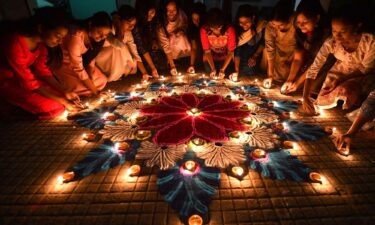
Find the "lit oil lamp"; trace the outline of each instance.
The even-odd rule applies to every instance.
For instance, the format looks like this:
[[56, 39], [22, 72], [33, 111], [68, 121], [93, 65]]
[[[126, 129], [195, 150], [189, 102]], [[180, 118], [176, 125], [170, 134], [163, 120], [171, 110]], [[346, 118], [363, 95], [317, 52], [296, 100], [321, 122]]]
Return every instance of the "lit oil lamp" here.
[[147, 121], [148, 117], [144, 116], [138, 116], [137, 118], [136, 116], [135, 122], [136, 120], [136, 124], [140, 124], [146, 121]]
[[192, 173], [193, 172], [197, 169], [198, 164], [195, 162], [191, 160], [187, 160], [189, 161], [186, 161], [183, 165], [184, 170], [186, 170]]
[[124, 141], [123, 142], [119, 142], [115, 144], [117, 145], [115, 147], [118, 152], [118, 153], [122, 154], [126, 152], [128, 149], [129, 151], [130, 146], [128, 142]]
[[330, 135], [335, 134], [333, 133], [337, 130], [336, 127], [326, 127], [325, 130], [326, 133]]
[[337, 152], [341, 155], [345, 156], [349, 156], [350, 152], [350, 144], [344, 142], [340, 148], [337, 148]]
[[192, 141], [194, 145], [199, 146], [201, 146], [205, 144], [206, 142], [201, 138], [194, 138]]
[[234, 176], [235, 175], [238, 177], [242, 177], [244, 174], [244, 169], [242, 167], [238, 166], [234, 166], [234, 168], [233, 166], [231, 170]]
[[61, 185], [64, 183], [67, 183], [71, 181], [75, 178], [75, 173], [72, 171], [68, 172], [65, 172], [62, 176], [58, 176], [57, 183]]
[[269, 82], [264, 82], [263, 85], [264, 88], [269, 89], [271, 88], [271, 83]]
[[135, 87], [136, 90], [138, 90], [142, 89], [142, 86], [139, 84], [138, 83]]
[[117, 119], [117, 115], [113, 113], [107, 112], [105, 112], [102, 117], [104, 120], [111, 121], [115, 121]]
[[151, 138], [151, 134], [152, 134], [150, 130], [138, 130], [135, 132], [135, 136], [137, 140], [145, 140], [149, 138], [150, 136]]
[[310, 172], [309, 177], [312, 182], [323, 184], [323, 176], [320, 174], [316, 172]]
[[130, 176], [135, 176], [139, 175], [140, 171], [141, 171], [141, 167], [138, 165], [133, 165], [128, 169], [127, 174]]
[[254, 150], [250, 153], [252, 157], [257, 159], [261, 159], [266, 157], [266, 152], [264, 150], [260, 149], [256, 149]]
[[188, 225], [201, 225], [203, 224], [203, 220], [201, 216], [195, 214], [195, 215], [190, 216], [188, 220]]
[[229, 137], [232, 138], [236, 139], [240, 138], [240, 132], [238, 131], [234, 131], [229, 133]]
[[237, 82], [238, 80], [238, 73], [234, 73], [229, 76], [231, 77], [229, 77], [232, 82]]
[[282, 112], [281, 116], [285, 119], [289, 119], [291, 115], [289, 112]]
[[166, 79], [162, 74], [159, 78], [159, 80], [163, 80], [162, 81]]
[[86, 109], [90, 107], [89, 102], [86, 102], [84, 106], [85, 110]]
[[97, 137], [95, 133], [91, 132], [87, 133], [85, 133], [82, 135], [82, 139], [88, 142], [91, 142], [96, 140], [96, 136]]
[[252, 125], [252, 120], [250, 116], [249, 116], [247, 117], [246, 117], [242, 119], [241, 120], [240, 122], [247, 125]]
[[283, 124], [284, 123], [277, 123], [274, 125], [277, 130], [283, 131], [285, 128]]
[[193, 108], [187, 111], [187, 113], [188, 115], [193, 116], [197, 116], [201, 115], [202, 112], [197, 108]]
[[249, 111], [250, 109], [249, 105], [246, 103], [242, 105], [239, 109], [246, 111]]
[[291, 141], [284, 141], [283, 144], [284, 148], [289, 149], [295, 149], [296, 145], [296, 143]]

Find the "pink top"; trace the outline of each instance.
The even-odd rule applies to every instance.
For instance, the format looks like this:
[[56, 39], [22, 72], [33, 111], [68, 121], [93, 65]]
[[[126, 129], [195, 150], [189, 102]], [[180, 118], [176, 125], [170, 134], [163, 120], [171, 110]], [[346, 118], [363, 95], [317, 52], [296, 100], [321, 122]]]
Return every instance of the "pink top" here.
[[18, 34], [14, 34], [2, 40], [1, 46], [0, 48], [2, 53], [0, 57], [0, 84], [6, 83], [6, 80], [17, 80], [21, 87], [31, 91], [38, 89], [42, 84], [41, 80], [38, 78], [44, 77], [48, 77], [52, 76], [52, 73], [46, 64], [47, 60], [48, 52], [44, 44], [40, 44], [35, 51], [31, 52], [28, 47], [23, 36]]
[[203, 51], [207, 51], [211, 50], [213, 54], [213, 57], [215, 61], [221, 61], [225, 60], [228, 51], [234, 51], [236, 47], [236, 38], [235, 29], [231, 26], [229, 26], [224, 34], [219, 36], [214, 35], [210, 29], [205, 26], [200, 29], [200, 34], [202, 45]]
[[62, 45], [63, 57], [63, 64], [66, 64], [70, 66], [72, 70], [76, 73], [77, 77], [81, 80], [85, 80], [89, 78], [89, 77], [83, 65], [83, 61], [82, 56], [88, 49], [86, 47], [84, 43], [84, 32], [81, 30], [73, 30], [72, 32], [65, 37]]

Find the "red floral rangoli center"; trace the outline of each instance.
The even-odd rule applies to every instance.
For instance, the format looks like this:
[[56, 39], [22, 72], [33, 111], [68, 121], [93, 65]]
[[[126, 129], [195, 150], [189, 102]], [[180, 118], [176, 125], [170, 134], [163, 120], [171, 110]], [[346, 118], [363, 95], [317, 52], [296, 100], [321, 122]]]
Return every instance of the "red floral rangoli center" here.
[[140, 125], [142, 129], [153, 129], [157, 130], [152, 140], [159, 145], [178, 145], [186, 142], [194, 136], [198, 136], [209, 141], [224, 141], [228, 140], [228, 131], [240, 131], [245, 130], [245, 126], [237, 120], [248, 116], [249, 112], [238, 109], [242, 103], [237, 101], [224, 101], [221, 95], [207, 95], [201, 98], [194, 93], [186, 93], [176, 97], [172, 97], [168, 96], [161, 98], [159, 104], [144, 107], [140, 112], [145, 116], [151, 117], [150, 119]]

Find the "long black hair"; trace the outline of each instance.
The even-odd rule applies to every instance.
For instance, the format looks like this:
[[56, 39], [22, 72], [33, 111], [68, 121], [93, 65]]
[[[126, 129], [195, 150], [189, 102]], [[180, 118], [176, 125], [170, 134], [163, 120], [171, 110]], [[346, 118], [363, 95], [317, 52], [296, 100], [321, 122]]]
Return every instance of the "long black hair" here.
[[[237, 41], [245, 31], [242, 28], [239, 24], [239, 18], [243, 17], [250, 18], [253, 22], [251, 28], [255, 32], [258, 21], [258, 16], [256, 8], [248, 4], [244, 4], [244, 5], [239, 6], [235, 19], [236, 25], [236, 33]], [[254, 21], [253, 19], [254, 17]]]
[[338, 20], [352, 27], [353, 27], [354, 31], [358, 33], [364, 32], [363, 28], [364, 20], [363, 16], [356, 5], [352, 4], [348, 4], [340, 7], [333, 11], [331, 18], [333, 20]]
[[294, 12], [294, 1], [292, 0], [279, 0], [279, 1], [274, 8], [273, 11], [272, 19], [271, 20], [283, 22], [289, 23], [290, 19]]
[[[87, 32], [91, 29], [95, 27], [105, 27], [112, 28], [112, 22], [110, 17], [107, 12], [101, 11], [96, 13], [92, 16], [84, 20], [81, 20], [76, 22], [79, 27]], [[103, 40], [99, 42], [97, 42], [90, 38], [91, 46], [82, 56], [83, 61], [83, 65], [86, 69], [87, 68], [92, 60], [96, 57], [102, 48], [105, 41], [106, 40]]]
[[[68, 29], [70, 19], [62, 8], [47, 7], [43, 7], [35, 10], [35, 14], [30, 18], [19, 21], [15, 27], [15, 32], [27, 37], [40, 36], [45, 32], [51, 31], [61, 27]], [[47, 46], [48, 54], [48, 60], [46, 64], [52, 69], [59, 68], [62, 64], [63, 56], [62, 51], [60, 46], [52, 47]]]
[[224, 34], [229, 26], [228, 21], [224, 13], [221, 9], [217, 8], [212, 8], [207, 12], [206, 23], [207, 29], [209, 29], [211, 27], [222, 27], [221, 30], [221, 34]]

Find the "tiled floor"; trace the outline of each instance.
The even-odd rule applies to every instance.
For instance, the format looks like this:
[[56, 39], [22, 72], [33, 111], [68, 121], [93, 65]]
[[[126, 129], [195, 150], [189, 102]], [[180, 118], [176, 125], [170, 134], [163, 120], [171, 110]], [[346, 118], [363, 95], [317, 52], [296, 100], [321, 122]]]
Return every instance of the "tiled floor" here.
[[[156, 184], [156, 169], [142, 168], [141, 176], [130, 179], [124, 176], [130, 162], [105, 172], [98, 173], [78, 181], [62, 185], [56, 185], [56, 178], [68, 168], [80, 159], [98, 143], [87, 143], [81, 140], [81, 135], [87, 129], [79, 127], [63, 119], [57, 119], [40, 121], [32, 120], [23, 113], [17, 113], [2, 119], [0, 131], [0, 224], [14, 225], [29, 224], [41, 225], [48, 224], [58, 225], [63, 224], [69, 225], [80, 224], [96, 225], [111, 224], [181, 224], [177, 214], [163, 199]], [[298, 183], [290, 181], [277, 181], [261, 177], [257, 172], [251, 171], [241, 182], [221, 172], [221, 183], [210, 207], [210, 224], [323, 224], [375, 224], [375, 140], [366, 141], [359, 139], [355, 140], [352, 155], [345, 157], [336, 154], [329, 137], [315, 142], [300, 143], [298, 150], [293, 151], [302, 161], [325, 176], [328, 181], [324, 184]], [[339, 131], [344, 131], [351, 125], [341, 110], [326, 110], [324, 117], [298, 118], [298, 120], [325, 126], [336, 126]], [[130, 83], [120, 81], [109, 85], [112, 90], [126, 90]], [[280, 97], [271, 90], [268, 97]]]

